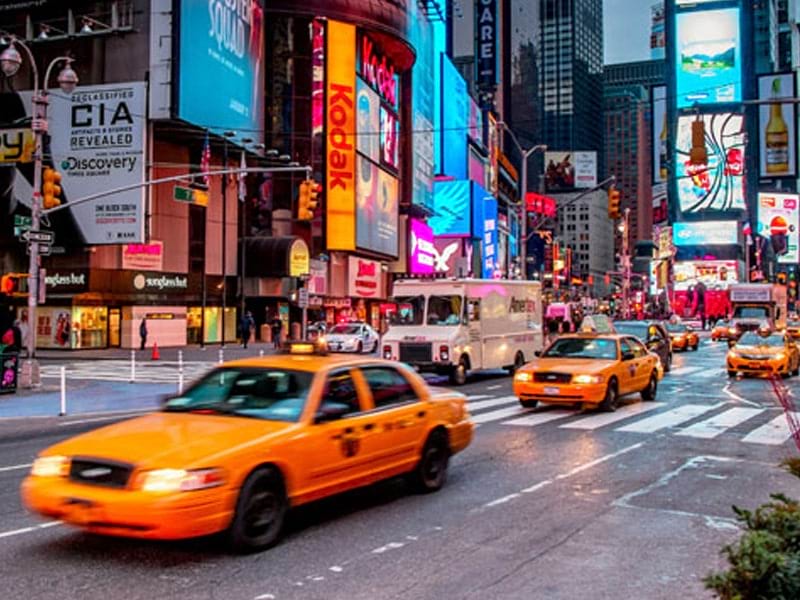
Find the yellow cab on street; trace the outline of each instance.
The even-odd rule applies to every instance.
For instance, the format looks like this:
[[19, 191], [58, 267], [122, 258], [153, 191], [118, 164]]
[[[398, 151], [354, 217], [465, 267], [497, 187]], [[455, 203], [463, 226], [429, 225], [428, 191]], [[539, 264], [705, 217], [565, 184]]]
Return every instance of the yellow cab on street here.
[[761, 329], [757, 331], [751, 331], [745, 332], [735, 345], [729, 349], [726, 359], [726, 366], [729, 377], [733, 378], [739, 373], [746, 375], [760, 375], [788, 377], [792, 375], [797, 375], [800, 371], [800, 351], [791, 336], [782, 332], [771, 332], [767, 330]]
[[650, 352], [636, 337], [614, 333], [598, 333], [592, 330], [558, 337], [535, 359], [516, 372], [512, 389], [523, 407], [534, 408], [539, 402], [559, 404], [579, 404], [586, 408], [599, 407], [607, 412], [616, 410], [620, 397], [634, 393], [640, 393], [643, 400], [652, 402], [656, 397], [658, 382], [664, 374], [658, 356]]
[[699, 336], [691, 327], [681, 322], [667, 322], [666, 328], [670, 338], [673, 350], [679, 350], [683, 351], [691, 349], [697, 352], [699, 345]]
[[406, 475], [418, 491], [436, 491], [444, 484], [450, 456], [468, 447], [474, 432], [463, 394], [428, 387], [423, 379], [403, 364], [377, 359], [321, 355], [311, 344], [294, 345], [292, 353], [229, 362], [211, 371], [179, 396], [167, 399], [162, 411], [112, 425], [63, 441], [41, 452], [21, 488], [23, 503], [31, 511], [96, 533], [149, 539], [180, 539], [225, 531], [232, 548], [246, 552], [270, 547], [279, 539], [286, 511], [292, 507], [393, 476]]

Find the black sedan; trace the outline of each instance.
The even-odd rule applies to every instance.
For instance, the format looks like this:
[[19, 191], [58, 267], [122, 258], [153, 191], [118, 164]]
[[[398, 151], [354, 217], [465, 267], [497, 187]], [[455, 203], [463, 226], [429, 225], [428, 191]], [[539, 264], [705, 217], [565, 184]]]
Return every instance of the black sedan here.
[[645, 344], [649, 351], [654, 352], [660, 359], [663, 368], [665, 372], [671, 371], [672, 359], [672, 353], [670, 339], [663, 322], [653, 320], [651, 321], [643, 320], [645, 321], [615, 321], [614, 326], [615, 330], [620, 333], [637, 337]]

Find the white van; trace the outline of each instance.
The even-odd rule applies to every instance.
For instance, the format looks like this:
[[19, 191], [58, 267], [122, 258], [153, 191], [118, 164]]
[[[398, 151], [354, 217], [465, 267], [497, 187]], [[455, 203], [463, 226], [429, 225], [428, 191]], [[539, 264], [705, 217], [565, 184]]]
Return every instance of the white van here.
[[406, 362], [419, 370], [449, 375], [453, 384], [462, 385], [470, 371], [505, 368], [512, 372], [533, 358], [535, 352], [541, 350], [543, 342], [541, 284], [537, 282], [498, 280], [454, 279], [399, 280], [394, 284], [393, 299], [399, 306], [382, 341], [382, 357]]

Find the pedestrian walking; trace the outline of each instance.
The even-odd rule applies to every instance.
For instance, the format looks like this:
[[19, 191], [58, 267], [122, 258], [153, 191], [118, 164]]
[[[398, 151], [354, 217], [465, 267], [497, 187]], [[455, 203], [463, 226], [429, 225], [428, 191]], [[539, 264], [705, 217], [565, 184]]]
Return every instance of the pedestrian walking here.
[[139, 329], [140, 341], [140, 351], [145, 349], [148, 333], [147, 325], [146, 322], [146, 318], [142, 318]]
[[280, 347], [281, 338], [282, 322], [278, 315], [275, 315], [271, 322], [271, 331], [272, 335], [273, 347], [277, 349]]
[[251, 334], [251, 333], [255, 325], [254, 320], [250, 311], [246, 311], [242, 317], [240, 323], [240, 329], [243, 348], [247, 349]]

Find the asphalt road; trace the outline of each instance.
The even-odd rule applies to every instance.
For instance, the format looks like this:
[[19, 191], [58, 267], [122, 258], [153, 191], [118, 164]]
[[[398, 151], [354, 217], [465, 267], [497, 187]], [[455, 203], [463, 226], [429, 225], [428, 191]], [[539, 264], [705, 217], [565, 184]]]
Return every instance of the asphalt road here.
[[[395, 480], [302, 508], [292, 513], [285, 540], [271, 551], [244, 557], [227, 554], [215, 538], [179, 543], [149, 543], [92, 536], [26, 515], [18, 499], [18, 486], [37, 450], [61, 438], [103, 422], [39, 420], [34, 426], [22, 421], [0, 422], [0, 577], [5, 598], [102, 599], [221, 598], [234, 600], [439, 598], [548, 599], [704, 598], [701, 577], [723, 564], [718, 549], [738, 535], [730, 505], [755, 506], [776, 490], [800, 497], [800, 482], [775, 467], [782, 458], [798, 453], [767, 380], [729, 380], [722, 369], [725, 346], [704, 342], [699, 352], [677, 355], [674, 372], [661, 381], [656, 404], [643, 404], [636, 398], [612, 415], [547, 408], [523, 411], [510, 396], [510, 378], [499, 374], [483, 376], [464, 387], [478, 428], [472, 446], [452, 460], [449, 481], [441, 492], [426, 496], [411, 494], [402, 481]], [[786, 381], [790, 392], [800, 389], [800, 378]]]

